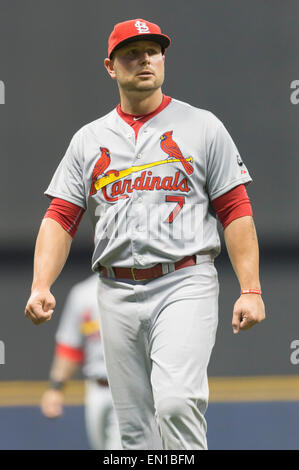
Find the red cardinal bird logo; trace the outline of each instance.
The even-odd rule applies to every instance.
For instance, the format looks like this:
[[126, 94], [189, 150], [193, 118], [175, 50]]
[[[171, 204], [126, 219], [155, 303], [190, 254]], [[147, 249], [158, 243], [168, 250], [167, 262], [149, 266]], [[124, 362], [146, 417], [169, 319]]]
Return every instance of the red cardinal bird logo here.
[[97, 190], [95, 188], [94, 184], [97, 180], [100, 175], [104, 175], [105, 170], [107, 169], [109, 165], [111, 160], [110, 156], [110, 152], [108, 148], [100, 147], [101, 153], [101, 155], [94, 167], [92, 175], [92, 182], [90, 191], [90, 195], [92, 195], [96, 194]]
[[161, 140], [160, 144], [161, 148], [164, 152], [168, 154], [169, 158], [178, 158], [184, 167], [188, 175], [192, 174], [194, 170], [192, 166], [190, 164], [183, 156], [180, 150], [180, 149], [176, 143], [172, 138], [173, 131], [168, 131], [163, 134], [160, 138]]

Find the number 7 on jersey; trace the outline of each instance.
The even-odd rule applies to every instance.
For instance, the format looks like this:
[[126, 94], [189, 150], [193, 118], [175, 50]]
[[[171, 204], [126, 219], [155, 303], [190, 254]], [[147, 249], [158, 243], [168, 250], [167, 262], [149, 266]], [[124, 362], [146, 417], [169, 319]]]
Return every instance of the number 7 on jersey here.
[[174, 202], [178, 203], [176, 205], [171, 212], [168, 217], [165, 221], [167, 223], [172, 223], [174, 219], [182, 209], [185, 202], [185, 196], [175, 196], [167, 195], [166, 198], [166, 202]]

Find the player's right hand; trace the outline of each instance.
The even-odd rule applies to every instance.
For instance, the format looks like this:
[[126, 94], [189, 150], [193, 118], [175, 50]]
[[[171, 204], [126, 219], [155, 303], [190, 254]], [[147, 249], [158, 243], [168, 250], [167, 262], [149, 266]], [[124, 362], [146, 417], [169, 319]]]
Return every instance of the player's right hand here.
[[51, 318], [56, 304], [56, 300], [50, 291], [51, 290], [46, 289], [42, 290], [33, 290], [25, 308], [25, 316], [28, 318], [36, 325], [49, 321]]
[[41, 410], [44, 415], [49, 418], [57, 418], [61, 416], [63, 412], [63, 406], [64, 396], [62, 391], [50, 389], [43, 394], [41, 401]]

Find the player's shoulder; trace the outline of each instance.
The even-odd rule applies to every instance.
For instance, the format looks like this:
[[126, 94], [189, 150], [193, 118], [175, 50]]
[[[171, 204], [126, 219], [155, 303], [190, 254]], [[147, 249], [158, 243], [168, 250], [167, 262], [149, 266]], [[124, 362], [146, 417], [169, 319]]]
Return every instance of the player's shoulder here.
[[99, 130], [100, 131], [108, 125], [109, 125], [115, 114], [115, 109], [114, 109], [102, 116], [97, 118], [94, 120], [87, 123], [86, 123], [77, 130], [74, 134], [72, 140], [76, 142], [79, 142], [86, 137], [86, 136], [91, 134], [98, 135]]
[[190, 103], [179, 100], [173, 97], [171, 102], [173, 107], [174, 107], [178, 110], [187, 112], [191, 114], [195, 114], [202, 118], [202, 119], [211, 120], [218, 119], [212, 111], [205, 109]]
[[195, 118], [198, 123], [198, 119], [207, 125], [217, 127], [221, 122], [219, 118], [211, 111], [194, 105], [177, 99], [173, 97], [171, 102], [172, 106], [172, 110], [182, 114], [184, 116], [188, 115], [191, 118]]

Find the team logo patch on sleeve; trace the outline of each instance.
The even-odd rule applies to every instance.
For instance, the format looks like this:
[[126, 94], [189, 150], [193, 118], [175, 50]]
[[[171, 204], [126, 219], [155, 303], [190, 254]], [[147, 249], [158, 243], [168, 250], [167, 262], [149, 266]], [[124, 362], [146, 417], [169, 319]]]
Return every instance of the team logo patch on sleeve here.
[[237, 161], [239, 166], [242, 166], [243, 164], [243, 162], [239, 154], [237, 154]]

